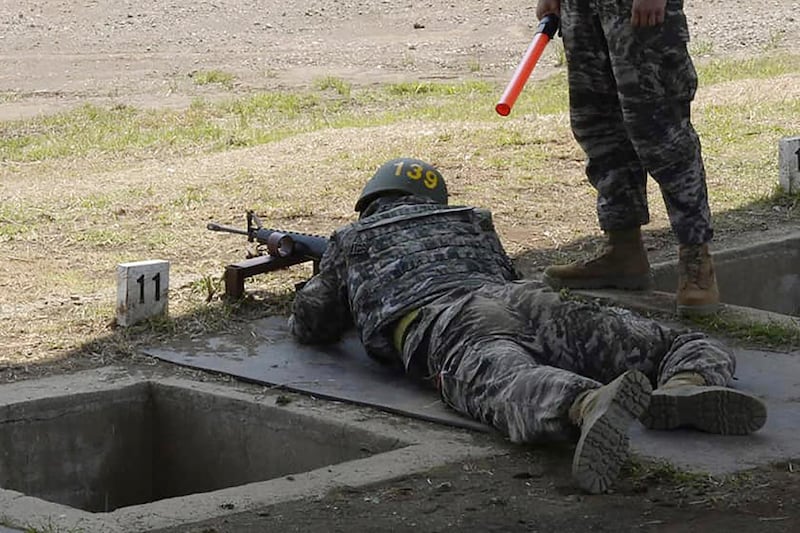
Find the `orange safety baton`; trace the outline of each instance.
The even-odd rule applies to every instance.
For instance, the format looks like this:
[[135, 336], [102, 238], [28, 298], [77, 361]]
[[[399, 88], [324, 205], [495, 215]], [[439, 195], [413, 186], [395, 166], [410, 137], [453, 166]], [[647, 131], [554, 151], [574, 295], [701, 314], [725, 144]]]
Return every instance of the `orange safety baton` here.
[[515, 102], [547, 45], [554, 36], [559, 27], [559, 17], [551, 14], [542, 18], [533, 39], [522, 60], [518, 66], [495, 108], [498, 114], [508, 117]]

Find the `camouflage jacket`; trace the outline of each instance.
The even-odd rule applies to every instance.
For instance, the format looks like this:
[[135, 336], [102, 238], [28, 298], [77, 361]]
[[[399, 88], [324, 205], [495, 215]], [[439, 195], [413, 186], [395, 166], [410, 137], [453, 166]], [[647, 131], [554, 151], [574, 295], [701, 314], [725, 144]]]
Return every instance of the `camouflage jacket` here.
[[333, 343], [354, 323], [362, 342], [370, 356], [387, 361], [396, 360], [399, 355], [392, 343], [392, 331], [398, 320], [411, 311], [420, 308], [444, 293], [456, 289], [477, 288], [487, 283], [501, 283], [518, 277], [496, 234], [489, 211], [466, 207], [445, 206], [419, 197], [407, 196], [378, 199], [359, 220], [339, 229], [333, 234], [321, 262], [320, 271], [296, 294], [289, 323], [292, 333], [303, 343]]

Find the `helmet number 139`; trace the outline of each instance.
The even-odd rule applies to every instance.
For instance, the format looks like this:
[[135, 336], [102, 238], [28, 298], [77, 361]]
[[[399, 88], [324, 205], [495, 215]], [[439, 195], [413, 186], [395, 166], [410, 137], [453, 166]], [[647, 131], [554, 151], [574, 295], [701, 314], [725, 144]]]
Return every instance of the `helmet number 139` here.
[[[439, 175], [435, 170], [431, 169], [425, 170], [422, 165], [415, 163], [408, 165], [411, 168], [405, 172], [405, 176], [412, 180], [418, 180], [422, 179], [424, 186], [430, 189], [434, 189], [438, 186]], [[396, 167], [395, 176], [399, 176], [403, 175], [404, 168], [407, 163], [403, 161], [399, 161], [393, 165]]]

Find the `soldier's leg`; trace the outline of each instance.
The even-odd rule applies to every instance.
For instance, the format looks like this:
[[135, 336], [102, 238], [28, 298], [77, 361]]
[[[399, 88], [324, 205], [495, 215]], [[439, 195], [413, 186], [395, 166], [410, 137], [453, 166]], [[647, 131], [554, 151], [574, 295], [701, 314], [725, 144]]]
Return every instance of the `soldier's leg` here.
[[[681, 333], [662, 326], [657, 322], [623, 309], [575, 301], [559, 302], [551, 301], [550, 305], [536, 311], [534, 316], [539, 328], [536, 336], [542, 363], [569, 369], [604, 383], [631, 369], [641, 370], [658, 387], [653, 393], [649, 408], [643, 419], [646, 426], [655, 429], [690, 427], [719, 434], [746, 434], [761, 428], [766, 420], [766, 408], [759, 399], [749, 394], [728, 387], [735, 370], [735, 358], [731, 349], [720, 342], [701, 333]], [[528, 297], [531, 302], [541, 302], [541, 296]], [[516, 299], [525, 304], [524, 290]]]
[[653, 393], [650, 406], [641, 420], [650, 429], [670, 429], [682, 427], [689, 427], [713, 433], [737, 435], [748, 434], [761, 428], [766, 421], [767, 413], [764, 403], [755, 396], [729, 387], [735, 368], [735, 358], [731, 349], [720, 342], [701, 333], [688, 333], [677, 336], [660, 365], [658, 380], [659, 387]]
[[494, 338], [471, 343], [445, 360], [439, 375], [440, 392], [445, 403], [462, 413], [497, 428], [515, 442], [531, 442], [574, 436], [579, 432], [572, 468], [573, 477], [580, 487], [592, 493], [603, 492], [615, 481], [622, 466], [629, 456], [628, 429], [644, 412], [649, 402], [651, 388], [646, 376], [636, 371], [626, 372], [606, 386], [567, 371], [537, 364], [526, 350], [510, 339]]
[[600, 226], [608, 235], [608, 247], [596, 257], [570, 265], [549, 267], [545, 273], [545, 280], [553, 287], [589, 288], [608, 287], [639, 289], [649, 286], [649, 264], [641, 239], [640, 226], [649, 222], [646, 189], [646, 175], [626, 130], [611, 66], [606, 40], [595, 9], [596, 3], [588, 0], [562, 0], [561, 23], [568, 69], [571, 126], [574, 136], [586, 154], [586, 175], [597, 192], [597, 213]]
[[567, 368], [603, 383], [608, 383], [627, 370], [636, 369], [646, 374], [654, 385], [657, 381], [659, 364], [670, 348], [675, 333], [655, 321], [621, 308], [600, 305], [592, 302], [574, 301], [561, 301], [540, 314], [537, 324], [536, 339], [543, 358], [541, 362], [562, 368]]
[[681, 0], [668, 0], [666, 17], [663, 24], [648, 28], [633, 28], [625, 14], [632, 0], [625, 0], [619, 4], [614, 0], [614, 4], [619, 6], [620, 15], [610, 12], [603, 16], [603, 30], [608, 42], [610, 61], [617, 87], [624, 123], [636, 152], [644, 167], [660, 185], [674, 232], [680, 243], [702, 244], [709, 241], [713, 234], [707, 196], [705, 175], [699, 140], [690, 120], [690, 108], [697, 86], [697, 76], [687, 49], [689, 35]]
[[573, 474], [578, 485], [591, 492], [602, 492], [615, 480], [628, 454], [627, 428], [644, 410], [649, 400], [650, 387], [646, 377], [638, 372], [629, 372], [607, 386], [569, 371], [539, 364], [526, 333], [526, 325], [514, 308], [508, 305], [510, 291], [500, 290], [495, 297], [477, 294], [444, 324], [441, 334], [431, 339], [429, 363], [431, 373], [437, 376], [443, 401], [458, 411], [499, 429], [514, 441], [536, 441], [573, 436], [580, 431], [573, 463]]
[[511, 296], [523, 292], [510, 290], [515, 284], [491, 286], [459, 299], [442, 312], [430, 329], [426, 349], [429, 374], [436, 377], [444, 401], [455, 409], [496, 428], [517, 442], [564, 438], [575, 434], [575, 428], [568, 418], [568, 409], [580, 392], [601, 386], [597, 382], [568, 371], [541, 365], [536, 359], [532, 341], [523, 317], [510, 302]]
[[651, 429], [668, 429], [686, 426], [720, 434], [743, 434], [758, 430], [765, 423], [767, 414], [763, 402], [751, 395], [728, 387], [735, 370], [735, 358], [731, 349], [719, 341], [700, 333], [682, 333], [663, 326], [657, 322], [626, 310], [578, 301], [561, 301], [557, 294], [535, 289], [531, 283], [520, 282], [507, 285], [502, 298], [530, 319], [535, 328], [535, 351], [540, 354], [540, 363], [568, 369], [605, 384], [628, 370], [636, 369], [646, 374], [654, 385], [658, 385], [643, 421]]
[[507, 435], [514, 442], [529, 442], [575, 438], [577, 428], [568, 417], [569, 408], [581, 392], [600, 387], [599, 383], [568, 371], [538, 364], [527, 350], [511, 339], [501, 338], [477, 338], [455, 350], [444, 362], [438, 373], [440, 392], [444, 402], [456, 410], [495, 428]]
[[[689, 36], [682, 0], [667, 0], [665, 23], [651, 28], [632, 28], [627, 17], [611, 12], [603, 18], [603, 28], [609, 44], [609, 57], [617, 84], [624, 123], [637, 154], [644, 167], [659, 184], [673, 231], [680, 245], [681, 276], [677, 296], [679, 312], [711, 313], [718, 308], [719, 296], [707, 243], [712, 239], [713, 233], [704, 166], [699, 138], [691, 122], [691, 103], [697, 87], [697, 77], [687, 46]], [[614, 0], [614, 8], [629, 13], [630, 0], [619, 3]]]

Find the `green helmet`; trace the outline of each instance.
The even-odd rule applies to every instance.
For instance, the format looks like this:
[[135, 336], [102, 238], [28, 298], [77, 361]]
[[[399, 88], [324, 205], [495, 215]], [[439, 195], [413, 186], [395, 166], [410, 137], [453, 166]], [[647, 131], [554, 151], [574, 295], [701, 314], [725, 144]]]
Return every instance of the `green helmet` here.
[[429, 198], [441, 204], [447, 204], [448, 196], [446, 185], [442, 176], [438, 170], [428, 163], [417, 159], [407, 158], [398, 158], [384, 163], [366, 184], [360, 196], [355, 205], [355, 211], [361, 212], [377, 197], [388, 192], [400, 192]]

